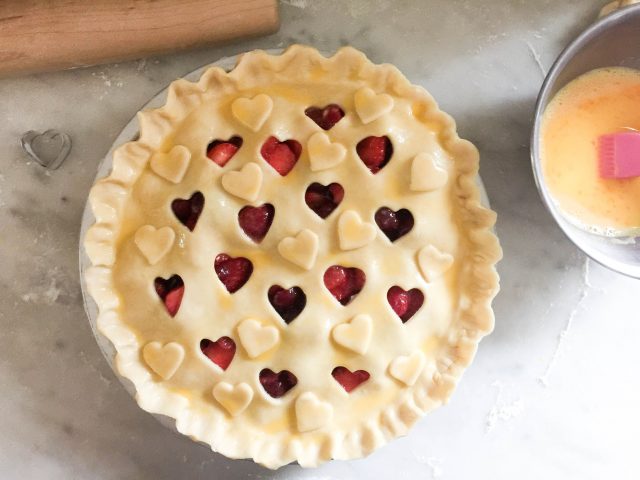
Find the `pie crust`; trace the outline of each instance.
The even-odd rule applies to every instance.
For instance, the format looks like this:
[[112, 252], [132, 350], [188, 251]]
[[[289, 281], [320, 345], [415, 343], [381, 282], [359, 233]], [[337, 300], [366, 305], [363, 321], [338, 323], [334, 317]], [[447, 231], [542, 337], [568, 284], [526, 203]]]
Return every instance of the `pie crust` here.
[[[174, 418], [178, 431], [231, 458], [250, 458], [272, 469], [294, 461], [307, 468], [327, 460], [360, 458], [406, 431], [426, 412], [446, 402], [464, 370], [473, 359], [479, 340], [494, 328], [491, 301], [499, 289], [495, 265], [502, 253], [492, 229], [496, 214], [480, 205], [477, 178], [479, 159], [475, 146], [457, 136], [454, 120], [440, 110], [425, 89], [412, 85], [393, 65], [374, 65], [360, 52], [347, 46], [328, 59], [312, 48], [295, 45], [276, 57], [259, 50], [242, 55], [232, 72], [210, 67], [196, 84], [180, 79], [170, 85], [165, 107], [139, 113], [140, 138], [115, 150], [111, 174], [94, 185], [88, 198], [96, 221], [86, 234], [84, 246], [92, 265], [85, 273], [87, 286], [99, 309], [98, 328], [115, 346], [117, 372], [133, 382], [141, 409]], [[363, 288], [346, 306], [336, 300], [322, 282], [325, 270], [334, 265], [361, 269], [367, 277]], [[298, 160], [286, 177], [281, 175], [261, 156], [261, 147], [269, 136], [296, 140], [303, 148]], [[344, 189], [344, 200], [324, 219], [305, 205], [305, 190], [311, 182], [338, 182]], [[272, 225], [260, 244], [247, 237], [237, 222], [240, 208], [268, 203], [276, 208]], [[248, 258], [253, 268], [248, 281], [232, 294], [213, 271], [217, 255]], [[287, 323], [272, 307], [267, 293], [271, 286], [300, 287], [307, 297], [302, 313]], [[356, 144], [367, 136], [388, 136], [394, 148], [390, 161], [375, 174], [360, 160]], [[380, 207], [412, 212], [412, 229], [393, 243], [373, 219]], [[418, 289], [425, 300], [409, 320], [400, 319], [387, 300], [389, 288]], [[177, 273], [184, 281], [184, 295], [173, 317], [154, 289], [154, 278], [168, 278]], [[197, 191], [202, 192], [205, 205], [192, 231], [173, 214], [172, 200], [189, 198]], [[266, 367], [274, 372], [290, 371], [298, 383], [279, 398], [271, 397], [258, 378]], [[207, 146], [213, 139], [224, 139], [241, 136], [243, 145], [223, 168], [207, 158]], [[226, 369], [203, 354], [200, 341], [230, 337], [237, 347]], [[326, 131], [305, 114], [306, 108], [338, 104], [346, 115]], [[349, 392], [331, 375], [335, 367], [346, 367], [358, 385]]]

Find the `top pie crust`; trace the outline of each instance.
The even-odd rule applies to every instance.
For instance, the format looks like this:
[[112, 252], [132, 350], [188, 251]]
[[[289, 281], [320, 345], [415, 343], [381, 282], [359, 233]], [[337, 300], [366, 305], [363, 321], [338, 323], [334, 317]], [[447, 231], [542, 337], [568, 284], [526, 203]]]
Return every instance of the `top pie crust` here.
[[[85, 249], [93, 265], [86, 273], [86, 283], [99, 308], [98, 329], [115, 345], [117, 371], [135, 384], [138, 404], [145, 410], [175, 418], [177, 430], [231, 458], [249, 457], [272, 469], [294, 461], [310, 467], [332, 458], [347, 459], [363, 456], [407, 430], [422, 414], [446, 402], [466, 366], [471, 362], [480, 339], [494, 328], [491, 301], [499, 287], [494, 265], [502, 253], [492, 229], [496, 214], [480, 205], [476, 181], [479, 159], [474, 145], [457, 137], [454, 120], [442, 112], [425, 89], [413, 85], [392, 65], [374, 65], [360, 52], [347, 46], [328, 59], [309, 47], [293, 46], [277, 57], [259, 51], [243, 54], [232, 72], [210, 67], [195, 84], [182, 79], [171, 83], [165, 107], [139, 113], [140, 137], [114, 151], [111, 175], [97, 182], [88, 197], [96, 220], [85, 236]], [[323, 272], [332, 265], [361, 268], [367, 281], [357, 298], [343, 307], [323, 285]], [[261, 156], [260, 147], [270, 135], [302, 144], [300, 159], [289, 174], [281, 177]], [[232, 295], [218, 279], [212, 265], [219, 252], [250, 259], [254, 267], [250, 280]], [[268, 203], [275, 206], [274, 222], [260, 245], [250, 240], [238, 226], [237, 215], [242, 206]], [[287, 325], [268, 303], [267, 290], [274, 284], [301, 287], [307, 298], [305, 309]], [[316, 181], [325, 185], [338, 181], [345, 189], [344, 201], [324, 220], [303, 202], [306, 186]], [[388, 135], [394, 147], [392, 159], [374, 176], [359, 158], [354, 147], [363, 137]], [[372, 220], [377, 208], [410, 209], [416, 221], [412, 231], [392, 244]], [[424, 294], [424, 305], [404, 324], [387, 303], [386, 291], [395, 284], [406, 290], [417, 288]], [[186, 290], [177, 314], [172, 318], [154, 290], [152, 281], [177, 274], [183, 278]], [[174, 198], [188, 198], [197, 190], [205, 195], [204, 209], [193, 232], [180, 223], [169, 206]], [[261, 386], [257, 375], [264, 368], [291, 371], [299, 380], [282, 398], [272, 398]], [[232, 337], [238, 348], [226, 371], [201, 354], [200, 340]], [[207, 143], [239, 135], [243, 145], [228, 164], [221, 168], [206, 157]], [[339, 104], [347, 115], [326, 132], [304, 114], [306, 107]], [[336, 365], [369, 372], [370, 378], [349, 394], [330, 374]]]

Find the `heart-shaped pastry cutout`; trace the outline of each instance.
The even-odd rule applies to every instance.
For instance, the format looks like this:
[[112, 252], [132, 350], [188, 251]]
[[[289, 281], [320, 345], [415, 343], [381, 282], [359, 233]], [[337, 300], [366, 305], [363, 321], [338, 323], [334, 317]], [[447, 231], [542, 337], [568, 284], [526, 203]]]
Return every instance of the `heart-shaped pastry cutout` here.
[[388, 164], [393, 154], [393, 146], [389, 138], [385, 136], [379, 137], [371, 136], [365, 138], [358, 143], [356, 147], [356, 152], [367, 168], [374, 174], [376, 174]]
[[317, 235], [312, 231], [305, 229], [299, 233], [296, 237], [288, 237], [281, 240], [278, 245], [278, 251], [283, 258], [306, 270], [310, 270], [315, 263], [317, 257], [319, 240]]
[[223, 188], [229, 193], [245, 200], [251, 201], [255, 201], [259, 194], [262, 184], [262, 180], [263, 176], [261, 168], [254, 161], [245, 165], [241, 170], [228, 172], [223, 175], [221, 180]]
[[314, 107], [310, 107], [305, 110], [305, 115], [310, 118], [319, 126], [324, 130], [329, 130], [346, 115], [340, 106], [336, 104], [330, 104], [322, 108]]
[[294, 374], [286, 370], [281, 371], [277, 373], [268, 368], [262, 369], [259, 374], [259, 379], [260, 383], [266, 392], [273, 398], [279, 398], [283, 396], [297, 384], [297, 379]]
[[344, 389], [348, 394], [371, 377], [367, 371], [359, 370], [352, 372], [344, 366], [338, 366], [333, 369], [331, 374], [334, 378]]
[[238, 136], [234, 136], [227, 140], [226, 141], [217, 139], [209, 143], [206, 154], [208, 158], [221, 167], [225, 166], [237, 152], [243, 144], [243, 139]]
[[268, 232], [272, 224], [275, 213], [275, 209], [273, 205], [269, 204], [264, 204], [258, 207], [246, 206], [241, 209], [238, 215], [239, 224], [244, 233], [256, 243], [261, 243]]
[[296, 399], [295, 410], [298, 430], [302, 433], [316, 430], [330, 423], [333, 413], [333, 408], [331, 404], [320, 400], [313, 392], [305, 392]]
[[423, 304], [424, 300], [424, 295], [420, 290], [416, 288], [406, 291], [398, 286], [392, 286], [387, 293], [387, 298], [390, 305], [396, 314], [399, 316], [403, 323], [406, 323], [420, 308]]
[[302, 146], [295, 140], [291, 140], [280, 141], [275, 136], [271, 136], [263, 144], [260, 151], [262, 156], [281, 176], [287, 176], [296, 164], [302, 151]]
[[363, 288], [366, 281], [366, 276], [363, 271], [355, 267], [349, 268], [338, 265], [335, 265], [328, 268], [324, 273], [323, 280], [326, 287], [330, 292], [341, 304], [345, 306], [351, 302]]
[[372, 334], [372, 320], [368, 315], [360, 314], [355, 317], [349, 322], [336, 325], [332, 330], [332, 334], [334, 341], [345, 348], [362, 355], [366, 353], [370, 345]]
[[171, 227], [164, 227], [157, 229], [151, 225], [146, 225], [139, 228], [136, 232], [134, 237], [134, 241], [139, 250], [146, 258], [150, 265], [156, 265], [171, 249], [175, 239], [175, 233]]
[[447, 171], [437, 166], [431, 154], [423, 153], [416, 156], [413, 160], [411, 170], [410, 190], [415, 191], [432, 191], [441, 188], [447, 183], [448, 177]]
[[203, 194], [197, 190], [189, 199], [176, 199], [172, 201], [171, 208], [174, 214], [182, 224], [186, 226], [191, 231], [193, 231], [196, 225], [200, 215], [203, 211], [205, 199]]
[[316, 132], [309, 140], [307, 146], [310, 163], [310, 167], [312, 171], [319, 171], [333, 168], [343, 161], [346, 155], [346, 148], [342, 145], [338, 143], [332, 143], [327, 134], [320, 132]]
[[269, 288], [267, 296], [270, 303], [283, 320], [288, 324], [290, 323], [302, 312], [306, 305], [306, 296], [302, 289], [296, 286], [286, 289], [278, 285], [274, 285]]
[[243, 412], [248, 407], [252, 400], [254, 394], [252, 389], [248, 384], [243, 382], [236, 385], [235, 386], [227, 382], [220, 382], [215, 385], [212, 392], [215, 399], [228, 411], [231, 416], [236, 416]]
[[168, 380], [173, 376], [183, 362], [185, 354], [184, 348], [179, 344], [174, 342], [168, 343], [164, 346], [159, 342], [151, 342], [144, 346], [142, 354], [145, 362], [153, 372], [160, 376], [164, 380]]
[[241, 344], [250, 358], [255, 358], [269, 350], [278, 344], [280, 338], [278, 329], [273, 326], [264, 326], [255, 319], [246, 319], [239, 324], [237, 328]]
[[234, 357], [236, 350], [236, 344], [230, 337], [224, 336], [215, 341], [215, 342], [208, 339], [202, 339], [200, 343], [200, 348], [202, 352], [206, 357], [223, 370], [226, 370], [229, 366]]
[[50, 170], [55, 170], [62, 164], [67, 157], [71, 149], [71, 139], [68, 134], [52, 129], [50, 129], [42, 133], [35, 131], [27, 131], [21, 138], [21, 146], [29, 156], [40, 165]]
[[392, 110], [394, 105], [394, 100], [389, 94], [376, 94], [372, 89], [365, 87], [357, 91], [354, 98], [355, 109], [362, 122], [367, 124], [379, 118]]
[[421, 249], [418, 253], [418, 264], [424, 277], [427, 282], [432, 282], [434, 281], [449, 270], [453, 264], [454, 260], [453, 256], [447, 253], [440, 252], [436, 247], [430, 245]]
[[351, 250], [363, 247], [373, 241], [377, 235], [375, 227], [369, 223], [363, 222], [357, 212], [353, 210], [348, 210], [341, 215], [338, 222], [338, 233], [340, 248], [343, 250]]
[[257, 132], [264, 124], [269, 117], [273, 108], [273, 100], [267, 94], [259, 94], [252, 98], [239, 98], [233, 101], [231, 108], [233, 116], [244, 125], [254, 132]]
[[315, 212], [319, 216], [324, 219], [328, 217], [340, 204], [344, 197], [344, 188], [338, 183], [332, 183], [327, 186], [314, 182], [307, 189], [305, 193], [305, 202], [309, 208]]
[[164, 279], [160, 277], [155, 278], [154, 283], [154, 287], [158, 295], [163, 302], [167, 311], [173, 318], [179, 310], [184, 293], [185, 287], [183, 280], [179, 275], [173, 275], [168, 279]]
[[249, 279], [253, 271], [253, 265], [250, 260], [244, 257], [240, 257], [234, 258], [224, 253], [222, 253], [216, 256], [214, 263], [214, 268], [217, 275], [220, 280], [224, 285], [229, 293], [234, 293], [240, 289]]
[[395, 211], [387, 207], [381, 207], [376, 213], [374, 217], [376, 223], [391, 242], [394, 242], [411, 231], [414, 225], [414, 218], [410, 211], [406, 209], [402, 209]]
[[409, 356], [399, 356], [392, 361], [389, 366], [389, 371], [390, 375], [408, 386], [414, 385], [423, 369], [425, 364], [425, 359], [424, 354], [420, 351], [415, 351]]
[[190, 163], [191, 153], [187, 147], [180, 145], [176, 145], [168, 153], [158, 152], [154, 153], [150, 160], [150, 167], [155, 174], [173, 183], [177, 184], [182, 181]]

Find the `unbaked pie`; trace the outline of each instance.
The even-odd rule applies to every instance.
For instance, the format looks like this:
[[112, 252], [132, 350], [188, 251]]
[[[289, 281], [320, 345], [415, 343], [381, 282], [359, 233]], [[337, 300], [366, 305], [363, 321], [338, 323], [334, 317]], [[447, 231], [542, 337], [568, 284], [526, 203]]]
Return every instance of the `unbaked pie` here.
[[94, 185], [89, 198], [96, 221], [85, 236], [85, 250], [93, 265], [86, 273], [86, 283], [99, 308], [98, 328], [116, 346], [116, 369], [136, 386], [138, 404], [147, 411], [175, 418], [177, 430], [231, 458], [249, 457], [273, 469], [293, 461], [308, 467], [329, 460], [361, 457], [407, 431], [424, 413], [445, 402], [475, 353], [478, 341], [494, 327], [490, 303], [499, 286], [494, 266], [502, 252], [491, 229], [496, 215], [479, 204], [477, 149], [457, 136], [453, 119], [441, 112], [426, 90], [413, 85], [392, 65], [375, 65], [354, 48], [344, 48], [328, 59], [309, 47], [293, 46], [277, 57], [258, 51], [244, 54], [232, 72], [210, 67], [195, 84], [181, 79], [171, 84], [165, 107], [139, 113], [140, 138], [115, 150], [111, 174]]

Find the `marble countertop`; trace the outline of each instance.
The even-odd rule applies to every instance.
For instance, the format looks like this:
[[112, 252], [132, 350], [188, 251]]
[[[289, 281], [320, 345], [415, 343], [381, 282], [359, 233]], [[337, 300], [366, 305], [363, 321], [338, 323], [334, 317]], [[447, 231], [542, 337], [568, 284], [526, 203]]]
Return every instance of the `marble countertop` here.
[[[0, 345], [0, 413], [0, 478], [5, 479], [294, 479], [542, 479], [640, 479], [640, 457], [636, 451], [640, 429], [640, 379], [636, 367], [640, 327], [637, 312], [640, 283], [613, 273], [587, 260], [561, 233], [543, 207], [534, 184], [529, 163], [529, 138], [535, 99], [545, 73], [564, 45], [594, 19], [604, 0], [485, 0], [348, 1], [283, 0], [280, 33], [216, 48], [71, 71], [0, 80], [0, 225]], [[497, 228], [506, 256], [499, 266], [503, 288], [495, 303], [497, 323], [494, 333], [483, 341], [477, 356], [449, 404], [424, 418], [409, 434], [363, 460], [331, 463], [311, 471], [292, 465], [273, 473], [248, 461], [231, 461], [170, 431], [140, 409], [122, 387], [100, 353], [83, 310], [78, 274], [78, 238], [82, 211], [98, 164], [123, 126], [145, 102], [170, 81], [220, 57], [255, 48], [279, 48], [297, 42], [310, 44], [329, 52], [348, 43], [366, 52], [374, 61], [395, 63], [413, 82], [427, 87], [445, 110], [455, 116], [462, 136], [475, 142], [482, 153], [481, 174], [499, 219]], [[74, 141], [71, 155], [58, 171], [48, 172], [26, 158], [18, 142], [23, 131], [56, 128], [69, 133]]]

